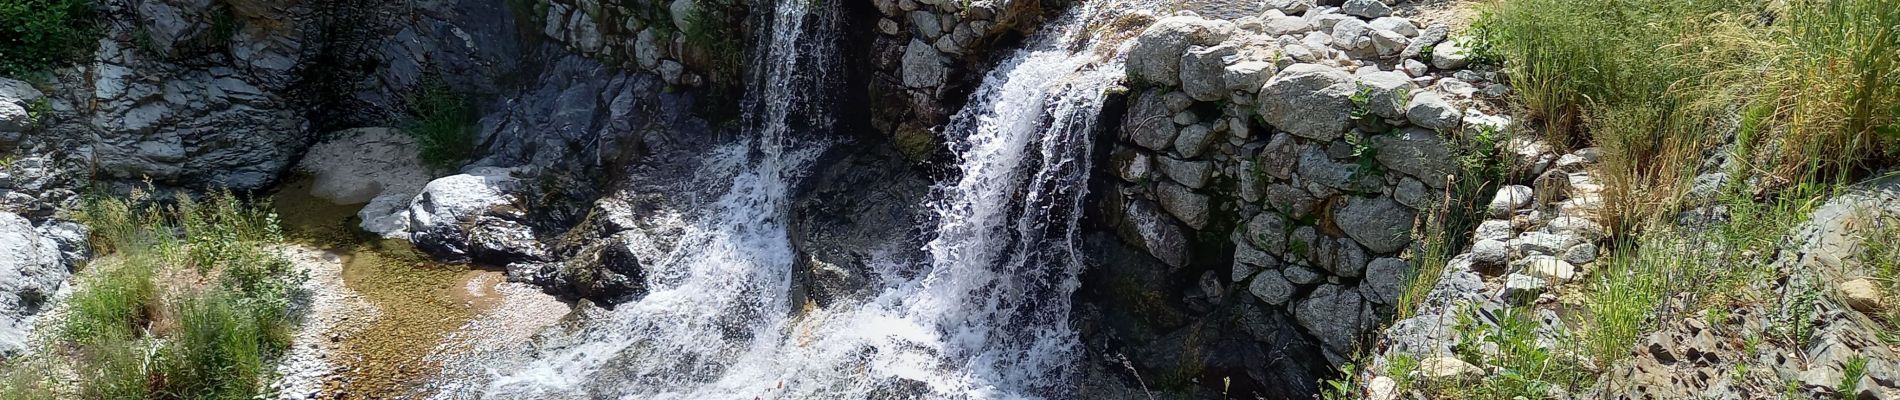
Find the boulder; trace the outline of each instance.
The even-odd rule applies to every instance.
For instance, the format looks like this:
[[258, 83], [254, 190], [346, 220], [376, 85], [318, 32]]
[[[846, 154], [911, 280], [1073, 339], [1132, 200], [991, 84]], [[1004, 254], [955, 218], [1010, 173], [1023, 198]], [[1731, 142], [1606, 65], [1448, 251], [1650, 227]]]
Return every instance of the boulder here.
[[1462, 119], [1462, 113], [1441, 95], [1433, 92], [1425, 91], [1420, 91], [1413, 95], [1410, 103], [1406, 106], [1405, 117], [1413, 124], [1426, 129], [1441, 131], [1457, 128]]
[[524, 222], [527, 214], [515, 205], [519, 202], [511, 192], [516, 183], [509, 170], [493, 168], [480, 168], [469, 173], [440, 178], [426, 184], [408, 206], [410, 240], [420, 249], [444, 260], [492, 265], [507, 265], [518, 262], [546, 261], [547, 256], [538, 239]]
[[1524, 274], [1558, 283], [1564, 283], [1574, 281], [1578, 276], [1577, 268], [1570, 263], [1552, 256], [1544, 255], [1533, 255], [1514, 263], [1514, 268]]
[[1208, 161], [1196, 161], [1182, 160], [1164, 156], [1157, 159], [1161, 168], [1171, 180], [1189, 188], [1200, 189], [1205, 186], [1212, 175], [1213, 163]]
[[1156, 184], [1156, 196], [1163, 209], [1193, 229], [1204, 229], [1208, 221], [1209, 196], [1192, 192], [1188, 187], [1166, 182]]
[[1387, 257], [1376, 259], [1368, 263], [1361, 288], [1367, 300], [1380, 304], [1393, 305], [1405, 291], [1407, 282], [1411, 277], [1413, 268], [1410, 263], [1400, 259]]
[[1484, 376], [1484, 371], [1478, 367], [1454, 357], [1442, 356], [1434, 356], [1420, 361], [1417, 372], [1421, 378], [1429, 382], [1470, 382]]
[[1174, 148], [1182, 156], [1188, 158], [1200, 157], [1215, 139], [1214, 130], [1205, 124], [1194, 124], [1181, 129], [1173, 142]]
[[1433, 47], [1431, 62], [1434, 67], [1443, 70], [1451, 70], [1463, 68], [1469, 63], [1470, 56], [1467, 43], [1468, 39], [1461, 37], [1439, 43]]
[[1172, 113], [1169, 109], [1164, 92], [1159, 90], [1150, 90], [1140, 94], [1132, 101], [1123, 122], [1124, 138], [1133, 143], [1153, 151], [1165, 151], [1170, 147], [1177, 133], [1177, 128], [1171, 119]]
[[1220, 20], [1211, 20], [1189, 15], [1164, 18], [1151, 25], [1138, 36], [1126, 54], [1126, 67], [1134, 81], [1163, 86], [1180, 86], [1181, 59], [1191, 45], [1212, 46], [1229, 38], [1235, 29], [1232, 23]]
[[1410, 243], [1410, 230], [1415, 216], [1415, 212], [1399, 204], [1390, 198], [1382, 196], [1369, 198], [1361, 197], [1350, 197], [1335, 215], [1335, 224], [1347, 235], [1374, 253], [1384, 254], [1395, 252]]
[[1405, 74], [1394, 71], [1378, 71], [1358, 76], [1358, 89], [1367, 92], [1367, 101], [1366, 106], [1372, 114], [1386, 118], [1399, 118], [1404, 116], [1407, 110], [1405, 106], [1411, 95], [1417, 88]]
[[1281, 215], [1269, 212], [1263, 212], [1256, 215], [1245, 224], [1246, 239], [1255, 247], [1263, 251], [1273, 254], [1283, 254], [1286, 250], [1288, 221]]
[[311, 175], [313, 180], [310, 192], [313, 196], [340, 205], [363, 204], [386, 192], [400, 193], [404, 196], [413, 196], [429, 179], [429, 174], [418, 157], [419, 147], [413, 137], [394, 128], [359, 128], [327, 134], [330, 140], [311, 146], [297, 168]]
[[1296, 64], [1286, 68], [1269, 80], [1261, 90], [1258, 113], [1267, 124], [1302, 137], [1328, 142], [1342, 136], [1348, 126], [1355, 106], [1351, 99], [1358, 89], [1351, 75], [1337, 68], [1316, 64]]
[[1880, 311], [1883, 306], [1883, 294], [1879, 286], [1867, 278], [1857, 278], [1843, 283], [1839, 286], [1844, 302], [1852, 308], [1865, 313], [1872, 313]]
[[1395, 32], [1407, 37], [1416, 37], [1421, 34], [1417, 26], [1412, 20], [1401, 17], [1388, 17], [1375, 18], [1367, 24], [1371, 27], [1378, 30], [1383, 30]]
[[1194, 99], [1201, 101], [1213, 101], [1228, 98], [1227, 84], [1224, 79], [1227, 65], [1225, 60], [1236, 54], [1236, 46], [1224, 44], [1210, 47], [1193, 46], [1182, 57], [1180, 63], [1180, 81], [1182, 90]]
[[1171, 267], [1185, 266], [1187, 259], [1187, 237], [1175, 219], [1163, 214], [1154, 203], [1142, 200], [1133, 200], [1124, 205], [1120, 228], [1123, 238], [1152, 255]]
[[0, 78], [0, 144], [10, 145], [22, 140], [21, 133], [33, 123], [29, 110], [38, 101], [43, 98], [43, 94], [27, 83], [15, 80]]
[[17, 354], [26, 343], [35, 317], [49, 306], [49, 302], [71, 276], [71, 265], [63, 262], [59, 243], [43, 235], [24, 218], [10, 213], [0, 212], [0, 355]]
[[1489, 239], [1482, 239], [1474, 243], [1470, 252], [1472, 261], [1475, 265], [1486, 266], [1504, 266], [1509, 260], [1509, 248], [1504, 241]]
[[1506, 276], [1501, 296], [1517, 304], [1527, 304], [1533, 301], [1546, 290], [1549, 284], [1545, 279], [1524, 274], [1514, 273]]
[[1377, 18], [1384, 17], [1391, 14], [1391, 7], [1379, 0], [1346, 0], [1340, 10], [1349, 15], [1365, 18]]
[[1356, 289], [1330, 284], [1318, 288], [1295, 308], [1295, 319], [1310, 333], [1321, 341], [1327, 349], [1337, 354], [1352, 354], [1360, 335], [1368, 331], [1376, 321], [1371, 307]]
[[1431, 131], [1418, 128], [1401, 129], [1397, 134], [1380, 135], [1373, 137], [1372, 144], [1375, 150], [1375, 159], [1386, 168], [1412, 176], [1433, 187], [1442, 187], [1446, 181], [1446, 176], [1452, 173], [1452, 161], [1448, 146], [1440, 136]]
[[942, 55], [932, 46], [920, 40], [913, 38], [905, 50], [901, 61], [902, 75], [901, 79], [904, 86], [912, 88], [935, 88], [941, 86], [947, 75], [948, 68]]
[[1489, 203], [1487, 209], [1490, 216], [1494, 218], [1507, 218], [1514, 211], [1529, 206], [1533, 198], [1533, 192], [1530, 187], [1521, 185], [1509, 185], [1499, 189]]
[[1295, 293], [1296, 288], [1277, 270], [1267, 270], [1255, 274], [1248, 286], [1248, 291], [1265, 303], [1277, 306], [1286, 304]]

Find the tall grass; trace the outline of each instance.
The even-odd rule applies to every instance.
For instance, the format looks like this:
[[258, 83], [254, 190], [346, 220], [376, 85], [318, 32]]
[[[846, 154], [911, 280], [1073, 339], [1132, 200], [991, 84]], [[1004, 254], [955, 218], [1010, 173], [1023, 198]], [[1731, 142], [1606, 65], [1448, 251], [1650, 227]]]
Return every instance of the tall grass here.
[[[57, 341], [73, 351], [42, 353], [70, 366], [80, 377], [61, 391], [90, 399], [249, 399], [267, 395], [271, 362], [289, 346], [292, 316], [288, 305], [301, 278], [290, 264], [267, 248], [282, 241], [270, 207], [247, 204], [229, 192], [211, 194], [202, 201], [180, 195], [171, 206], [148, 204], [146, 194], [137, 192], [128, 198], [94, 196], [78, 215], [94, 228], [93, 245], [111, 254], [95, 264], [81, 290], [73, 294]], [[0, 389], [0, 398], [28, 397], [49, 398], [42, 386], [10, 383]], [[12, 369], [7, 376], [22, 376], [25, 372]]]
[[475, 126], [478, 116], [473, 104], [466, 94], [455, 91], [438, 78], [428, 78], [405, 99], [413, 119], [405, 126], [407, 132], [418, 141], [421, 160], [432, 168], [443, 169], [455, 168], [472, 156], [476, 147]]
[[1784, 21], [1771, 30], [1767, 38], [1752, 43], [1768, 51], [1767, 86], [1757, 100], [1772, 107], [1768, 122], [1781, 133], [1765, 144], [1781, 148], [1782, 152], [1762, 153], [1767, 170], [1789, 182], [1817, 177], [1841, 179], [1873, 160], [1891, 160], [1900, 150], [1894, 146], [1900, 141], [1900, 0], [1795, 0], [1786, 8]]
[[1506, 133], [1484, 128], [1464, 130], [1448, 136], [1447, 147], [1453, 152], [1456, 171], [1446, 181], [1442, 197], [1431, 202], [1415, 228], [1418, 246], [1409, 258], [1414, 270], [1397, 302], [1396, 320], [1414, 316], [1417, 308], [1430, 293], [1452, 256], [1470, 244], [1469, 233], [1484, 220], [1487, 207], [1480, 199], [1489, 199], [1504, 182], [1504, 174], [1511, 169], [1501, 154], [1500, 144], [1506, 140]]

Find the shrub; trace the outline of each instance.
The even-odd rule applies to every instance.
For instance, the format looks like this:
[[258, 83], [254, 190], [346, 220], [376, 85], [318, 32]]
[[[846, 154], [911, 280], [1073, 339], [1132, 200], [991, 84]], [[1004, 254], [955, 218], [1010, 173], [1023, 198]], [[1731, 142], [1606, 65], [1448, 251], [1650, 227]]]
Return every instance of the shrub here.
[[88, 0], [0, 0], [0, 74], [18, 76], [42, 70], [72, 59], [97, 39], [92, 27], [92, 3]]
[[[83, 377], [72, 388], [84, 398], [141, 399], [249, 399], [267, 395], [271, 361], [289, 346], [292, 316], [289, 305], [301, 280], [290, 263], [268, 249], [281, 241], [276, 216], [265, 206], [249, 205], [227, 191], [198, 200], [180, 195], [173, 206], [139, 205], [145, 198], [139, 192], [127, 199], [97, 196], [89, 200], [79, 217], [94, 226], [94, 246], [110, 250], [115, 257], [103, 259], [85, 287], [73, 296], [62, 339], [74, 349], [68, 360]], [[191, 275], [219, 278], [208, 288]], [[9, 385], [0, 397], [23, 393]], [[164, 282], [181, 282], [178, 288], [156, 282], [162, 276]]]
[[405, 130], [419, 142], [421, 161], [433, 168], [444, 169], [453, 168], [470, 157], [475, 149], [475, 124], [477, 116], [474, 108], [464, 94], [454, 91], [438, 79], [425, 79], [416, 92], [405, 98], [413, 118]]

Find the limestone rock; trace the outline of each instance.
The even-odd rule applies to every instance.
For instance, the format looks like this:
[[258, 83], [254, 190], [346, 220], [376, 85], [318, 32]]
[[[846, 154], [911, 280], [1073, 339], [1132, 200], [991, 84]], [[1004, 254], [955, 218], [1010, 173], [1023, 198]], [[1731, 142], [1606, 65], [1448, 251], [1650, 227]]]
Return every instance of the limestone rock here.
[[1278, 306], [1286, 304], [1293, 296], [1296, 288], [1277, 270], [1265, 270], [1254, 275], [1248, 287], [1248, 291], [1265, 303]]
[[1267, 124], [1299, 136], [1322, 141], [1330, 141], [1343, 135], [1350, 121], [1351, 114], [1355, 107], [1351, 98], [1358, 89], [1352, 76], [1337, 68], [1314, 64], [1296, 64], [1286, 68], [1267, 82], [1261, 90], [1258, 113]]
[[1210, 47], [1193, 46], [1180, 58], [1180, 81], [1182, 90], [1197, 101], [1214, 101], [1226, 98], [1228, 93], [1225, 80], [1226, 64], [1225, 59], [1236, 54], [1236, 48], [1232, 45], [1219, 45]]
[[1380, 258], [1372, 261], [1367, 265], [1361, 289], [1368, 300], [1378, 304], [1393, 305], [1404, 291], [1407, 280], [1411, 276], [1413, 268], [1410, 264], [1397, 258]]
[[1413, 96], [1406, 109], [1405, 116], [1409, 121], [1418, 126], [1427, 129], [1442, 131], [1456, 128], [1462, 119], [1462, 113], [1439, 94], [1427, 91], [1420, 91]]
[[1208, 213], [1209, 201], [1208, 196], [1193, 192], [1186, 187], [1167, 182], [1163, 182], [1156, 185], [1157, 199], [1166, 211], [1177, 218], [1190, 227], [1198, 230], [1204, 228], [1208, 221]]
[[904, 53], [902, 60], [902, 81], [905, 86], [913, 88], [933, 88], [941, 86], [947, 74], [947, 67], [941, 54], [933, 47], [920, 40], [913, 38]]
[[71, 266], [61, 261], [61, 252], [58, 243], [37, 231], [26, 219], [10, 213], [0, 212], [0, 354], [16, 354], [26, 344], [34, 318], [46, 308], [71, 274]]
[[1561, 283], [1574, 281], [1578, 276], [1578, 272], [1575, 266], [1565, 261], [1552, 256], [1544, 255], [1533, 255], [1517, 262], [1515, 268], [1530, 276], [1540, 278], [1549, 281]]
[[1165, 86], [1179, 86], [1181, 70], [1180, 60], [1191, 45], [1209, 46], [1220, 43], [1232, 35], [1234, 28], [1233, 24], [1222, 20], [1210, 20], [1195, 16], [1174, 16], [1161, 19], [1142, 32], [1129, 49], [1126, 56], [1127, 69], [1134, 80]]
[[1400, 72], [1390, 71], [1378, 71], [1357, 76], [1359, 89], [1368, 92], [1366, 105], [1369, 111], [1378, 116], [1386, 118], [1399, 118], [1404, 116], [1407, 110], [1405, 107], [1411, 95], [1417, 88], [1412, 83], [1409, 77]]
[[1533, 193], [1531, 187], [1520, 185], [1509, 185], [1499, 189], [1488, 205], [1488, 214], [1494, 218], [1506, 218], [1514, 211], [1529, 206], [1533, 198]]
[[1858, 278], [1842, 283], [1839, 287], [1845, 302], [1855, 310], [1867, 313], [1872, 313], [1881, 310], [1883, 306], [1883, 297], [1882, 292], [1878, 285], [1866, 278]]
[[1469, 62], [1470, 56], [1466, 38], [1460, 37], [1437, 44], [1433, 49], [1431, 62], [1434, 67], [1444, 70], [1452, 70], [1465, 67]]
[[1335, 224], [1350, 237], [1373, 252], [1382, 254], [1395, 252], [1411, 242], [1409, 232], [1415, 213], [1387, 197], [1364, 198], [1358, 197], [1349, 198], [1335, 216]]

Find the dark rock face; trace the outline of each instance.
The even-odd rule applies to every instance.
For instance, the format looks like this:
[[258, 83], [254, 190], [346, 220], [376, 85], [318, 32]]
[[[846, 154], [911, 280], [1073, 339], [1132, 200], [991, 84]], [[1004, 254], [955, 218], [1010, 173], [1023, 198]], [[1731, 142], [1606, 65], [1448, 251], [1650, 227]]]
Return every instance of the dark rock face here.
[[930, 181], [916, 171], [891, 146], [880, 144], [858, 145], [837, 145], [817, 163], [813, 176], [807, 178], [795, 195], [792, 212], [791, 241], [798, 254], [795, 290], [823, 307], [841, 299], [865, 294], [872, 261], [879, 261], [901, 265], [920, 265], [924, 257], [918, 244], [924, 239], [917, 227], [928, 218], [925, 200], [930, 191]]

